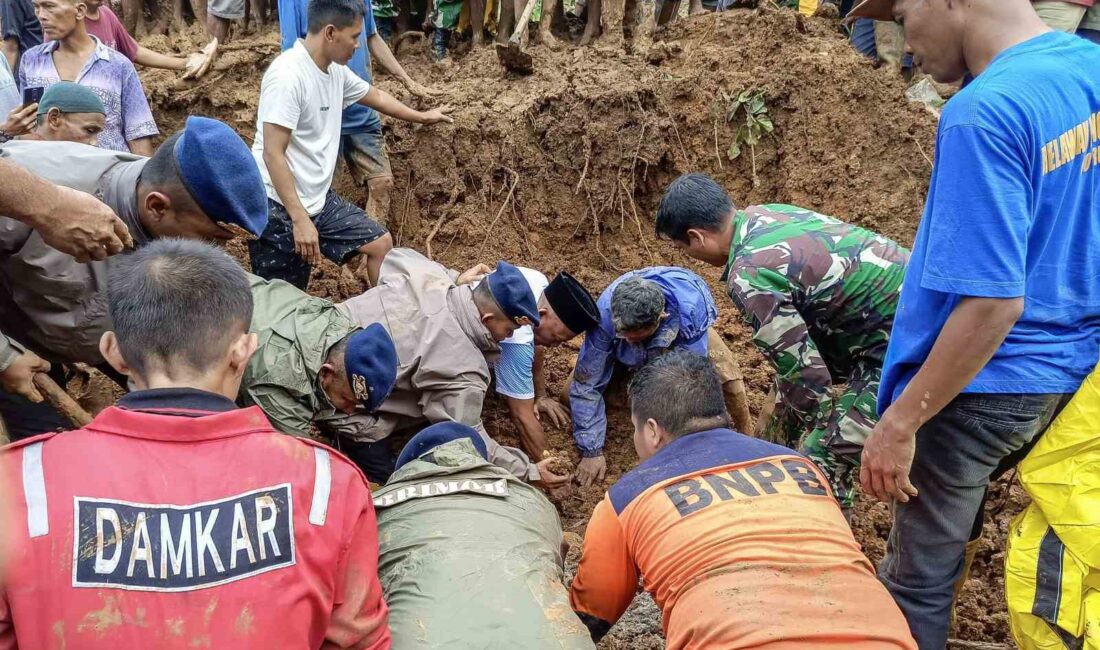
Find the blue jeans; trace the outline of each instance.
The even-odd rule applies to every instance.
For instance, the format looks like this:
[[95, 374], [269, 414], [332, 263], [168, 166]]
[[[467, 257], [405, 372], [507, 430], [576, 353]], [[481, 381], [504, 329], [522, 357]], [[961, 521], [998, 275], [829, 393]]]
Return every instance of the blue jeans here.
[[954, 584], [962, 573], [965, 547], [981, 509], [990, 478], [1022, 458], [1072, 396], [1059, 394], [967, 394], [963, 393], [917, 431], [915, 459], [909, 476], [920, 495], [904, 504], [896, 503], [893, 523], [879, 575], [901, 609], [921, 650], [943, 650], [947, 640]]

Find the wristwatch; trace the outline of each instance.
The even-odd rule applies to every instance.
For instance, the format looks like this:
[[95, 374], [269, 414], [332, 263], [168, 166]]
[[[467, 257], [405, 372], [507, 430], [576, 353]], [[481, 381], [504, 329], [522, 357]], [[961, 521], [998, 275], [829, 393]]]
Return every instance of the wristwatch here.
[[0, 131], [0, 145], [14, 139], [14, 137], [1, 130]]

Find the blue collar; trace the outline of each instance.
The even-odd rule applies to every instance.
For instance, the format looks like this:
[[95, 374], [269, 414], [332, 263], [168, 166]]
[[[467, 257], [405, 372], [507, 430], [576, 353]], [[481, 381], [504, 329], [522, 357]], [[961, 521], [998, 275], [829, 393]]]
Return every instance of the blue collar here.
[[231, 411], [238, 408], [234, 402], [221, 395], [193, 388], [159, 388], [132, 392], [122, 397], [117, 404], [119, 408], [138, 411], [169, 411], [176, 414], [194, 417], [207, 413], [215, 413]]

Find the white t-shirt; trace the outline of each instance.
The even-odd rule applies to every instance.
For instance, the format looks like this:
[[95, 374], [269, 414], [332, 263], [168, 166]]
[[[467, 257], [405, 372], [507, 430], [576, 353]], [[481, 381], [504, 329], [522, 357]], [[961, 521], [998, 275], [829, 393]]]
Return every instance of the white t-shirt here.
[[355, 103], [367, 94], [371, 86], [344, 65], [331, 64], [327, 72], [323, 72], [311, 58], [302, 40], [298, 40], [292, 48], [279, 55], [270, 65], [262, 79], [257, 120], [257, 131], [252, 150], [266, 187], [269, 199], [281, 203], [263, 159], [263, 124], [269, 123], [285, 127], [292, 131], [286, 155], [300, 201], [311, 216], [320, 213], [333, 178], [339, 153], [343, 109]]
[[[524, 267], [517, 267], [522, 274], [529, 285], [532, 293], [534, 295], [536, 303], [540, 300], [545, 289], [549, 283], [545, 275], [536, 270]], [[501, 343], [522, 344], [534, 342], [533, 328], [529, 325], [516, 329], [512, 336]]]

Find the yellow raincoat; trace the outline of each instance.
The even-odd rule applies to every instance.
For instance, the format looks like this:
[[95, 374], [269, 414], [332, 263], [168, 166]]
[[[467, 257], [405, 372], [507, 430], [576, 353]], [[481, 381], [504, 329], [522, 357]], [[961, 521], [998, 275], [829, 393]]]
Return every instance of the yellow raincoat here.
[[1011, 523], [1006, 557], [1006, 590], [1012, 635], [1022, 650], [1100, 650], [1100, 369], [1098, 365], [1020, 466], [1020, 480], [1034, 502]]

